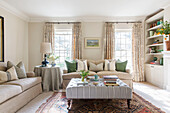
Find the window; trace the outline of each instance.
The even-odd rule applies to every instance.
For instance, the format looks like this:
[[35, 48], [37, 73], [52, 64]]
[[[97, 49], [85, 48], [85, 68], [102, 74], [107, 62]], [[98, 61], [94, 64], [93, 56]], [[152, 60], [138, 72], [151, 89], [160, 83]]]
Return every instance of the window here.
[[59, 56], [59, 58], [56, 63], [60, 63], [58, 64], [62, 67], [64, 67], [65, 61], [65, 60], [69, 60], [72, 59], [72, 29], [55, 29], [55, 39], [54, 37], [55, 45], [55, 49], [54, 54], [57, 56]]
[[116, 29], [115, 36], [115, 57], [116, 59], [120, 59], [122, 61], [128, 60], [127, 68], [132, 70], [132, 33], [131, 29], [126, 30], [122, 30]]

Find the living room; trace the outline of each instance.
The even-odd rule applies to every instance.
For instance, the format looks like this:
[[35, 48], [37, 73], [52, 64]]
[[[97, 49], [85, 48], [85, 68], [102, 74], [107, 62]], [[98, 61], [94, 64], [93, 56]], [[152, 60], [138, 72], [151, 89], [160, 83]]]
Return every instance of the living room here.
[[119, 112], [124, 113], [128, 112], [141, 113], [149, 112], [154, 113], [170, 113], [170, 75], [169, 71], [170, 67], [170, 43], [169, 39], [170, 31], [170, 0], [141, 0], [133, 0], [129, 1], [123, 0], [119, 1], [113, 0], [104, 1], [90, 0], [83, 1], [74, 0], [70, 1], [56, 0], [49, 1], [45, 0], [0, 0], [0, 23], [1, 21], [0, 58], [0, 113], [91, 113], [115, 113]]

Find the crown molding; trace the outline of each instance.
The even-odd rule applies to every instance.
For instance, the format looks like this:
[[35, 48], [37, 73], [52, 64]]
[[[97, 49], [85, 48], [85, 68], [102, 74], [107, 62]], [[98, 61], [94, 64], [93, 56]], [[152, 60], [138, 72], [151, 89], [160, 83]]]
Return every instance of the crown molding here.
[[49, 17], [45, 18], [30, 18], [30, 21], [28, 22], [70, 22], [68, 21], [73, 22], [78, 22], [76, 21], [83, 22], [104, 22], [109, 21], [107, 22], [112, 22], [119, 21], [117, 22], [126, 21], [143, 21], [146, 17], [147, 16], [143, 16], [129, 17], [128, 16], [122, 17], [124, 16], [120, 17], [101, 17], [103, 16], [99, 17], [100, 16], [96, 17], [98, 16], [94, 17], [59, 17], [47, 18]]
[[29, 17], [20, 11], [15, 8], [4, 1], [2, 0], [0, 0], [0, 7], [5, 10], [20, 18], [28, 22], [30, 19]]

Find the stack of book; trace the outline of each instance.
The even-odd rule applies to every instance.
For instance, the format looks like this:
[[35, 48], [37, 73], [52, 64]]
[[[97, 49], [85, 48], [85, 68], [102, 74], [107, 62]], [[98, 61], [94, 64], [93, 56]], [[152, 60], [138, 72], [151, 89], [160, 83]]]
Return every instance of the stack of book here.
[[119, 86], [118, 81], [117, 83], [118, 77], [114, 75], [111, 76], [103, 76], [104, 82], [105, 85], [108, 86]]

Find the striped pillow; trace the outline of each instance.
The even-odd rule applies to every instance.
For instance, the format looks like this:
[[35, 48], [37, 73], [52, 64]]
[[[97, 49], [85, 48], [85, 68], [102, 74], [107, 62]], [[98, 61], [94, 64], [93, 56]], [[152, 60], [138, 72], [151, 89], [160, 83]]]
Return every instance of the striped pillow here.
[[12, 67], [5, 72], [4, 71], [0, 71], [0, 81], [2, 81], [6, 82], [12, 80], [17, 80], [18, 78], [16, 71], [14, 66]]

